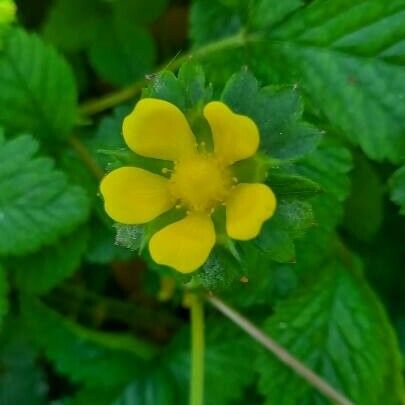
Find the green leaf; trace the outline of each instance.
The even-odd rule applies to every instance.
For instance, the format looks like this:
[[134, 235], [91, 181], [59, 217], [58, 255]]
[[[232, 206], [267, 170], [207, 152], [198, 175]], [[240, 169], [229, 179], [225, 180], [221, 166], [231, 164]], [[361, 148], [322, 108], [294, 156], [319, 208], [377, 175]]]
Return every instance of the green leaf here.
[[[221, 323], [208, 322], [206, 326], [205, 377], [205, 403], [219, 405], [231, 404], [242, 396], [243, 391], [253, 378], [253, 370], [249, 361], [256, 352], [251, 340], [232, 324], [225, 326]], [[164, 363], [168, 362], [168, 366], [173, 376], [180, 395], [176, 403], [180, 405], [188, 404], [189, 375], [190, 371], [189, 328], [184, 328], [175, 338], [168, 350]]]
[[352, 168], [352, 160], [350, 151], [339, 143], [333, 140], [329, 137], [325, 137], [324, 141], [320, 145], [318, 149], [302, 161], [297, 164], [298, 172], [318, 183], [322, 188], [324, 192], [311, 200], [315, 215], [315, 219], [320, 227], [328, 229], [332, 229], [338, 224], [342, 217], [343, 213], [343, 203], [350, 193], [350, 182], [349, 173]]
[[178, 74], [178, 80], [183, 87], [185, 94], [187, 109], [195, 109], [200, 105], [202, 106], [212, 98], [212, 87], [206, 85], [206, 80], [204, 71], [201, 66], [202, 65], [197, 64], [191, 60], [187, 60], [180, 68]]
[[[358, 269], [346, 268], [338, 262], [332, 262], [315, 275], [289, 298], [279, 304], [274, 315], [265, 322], [266, 332], [337, 389], [345, 394], [356, 404], [378, 405], [383, 402], [395, 404], [400, 402], [402, 394], [401, 360], [393, 332], [386, 315], [377, 298], [371, 291], [364, 280], [358, 273]], [[330, 403], [300, 377], [268, 353], [262, 352], [259, 357], [258, 368], [260, 375], [259, 389], [267, 398], [266, 404], [326, 404]]]
[[48, 391], [48, 385], [43, 370], [41, 370], [37, 361], [37, 353], [28, 341], [25, 332], [16, 321], [9, 320], [5, 325], [4, 330], [0, 337], [0, 362], [1, 366], [0, 381], [0, 393], [1, 403], [5, 405], [41, 405], [46, 403], [46, 398]]
[[0, 159], [2, 163], [0, 169], [0, 255], [11, 254], [20, 255], [32, 252], [43, 245], [55, 242], [57, 238], [70, 232], [86, 219], [89, 207], [89, 203], [84, 191], [79, 187], [69, 185], [65, 176], [62, 172], [55, 170], [53, 161], [47, 158], [34, 156], [38, 149], [38, 144], [32, 137], [23, 135], [7, 142], [0, 138]]
[[98, 387], [107, 388], [127, 383], [142, 373], [147, 361], [155, 355], [155, 349], [149, 344], [127, 334], [96, 331], [86, 328], [62, 316], [42, 303], [37, 299], [24, 295], [21, 300], [23, 318], [33, 340], [40, 348], [44, 350], [47, 357], [52, 361], [59, 372], [69, 377], [72, 381], [85, 383], [89, 387]]
[[97, 0], [56, 0], [52, 5], [42, 30], [45, 38], [57, 46], [67, 51], [76, 51], [87, 47], [93, 42], [97, 35], [103, 28], [106, 16], [108, 16], [111, 11], [103, 1]]
[[280, 159], [297, 159], [310, 152], [317, 146], [320, 138], [320, 132], [302, 120], [303, 106], [301, 98], [295, 88], [289, 88], [267, 87], [260, 89], [257, 81], [251, 72], [244, 70], [232, 76], [227, 83], [221, 97], [223, 101], [236, 112], [251, 117], [259, 127], [261, 139], [260, 147], [273, 158]]
[[198, 48], [200, 46], [213, 41], [235, 34], [241, 30], [242, 26], [241, 18], [236, 11], [215, 0], [198, 0], [193, 2], [191, 10], [190, 23], [190, 36], [194, 47]]
[[251, 20], [255, 27], [260, 28], [270, 28], [276, 24], [284, 20], [290, 14], [295, 11], [300, 7], [304, 6], [304, 0], [286, 0], [278, 2], [274, 2], [267, 0], [258, 0], [252, 5], [251, 14]]
[[403, 21], [405, 10], [405, 3], [401, 0], [394, 0], [387, 3], [381, 0], [365, 0], [358, 2], [352, 2], [348, 0], [335, 0], [330, 2], [316, 1], [293, 16], [271, 34], [268, 57], [275, 62], [273, 68], [284, 80], [293, 81], [297, 80], [311, 102], [312, 108], [332, 122], [335, 128], [343, 131], [351, 142], [360, 145], [369, 157], [377, 160], [388, 159], [395, 162], [403, 158], [405, 149], [404, 124], [405, 105], [401, 100], [404, 96], [405, 73], [401, 61], [394, 58], [404, 38]]
[[287, 196], [301, 198], [307, 198], [312, 197], [322, 192], [322, 190], [319, 184], [307, 178], [300, 175], [273, 169], [269, 171], [269, 174], [266, 182], [278, 196]]
[[174, 405], [179, 403], [176, 400], [176, 395], [173, 378], [166, 370], [161, 367], [157, 366], [155, 370], [147, 373], [143, 376], [127, 386], [123, 392], [112, 402], [112, 405]]
[[70, 276], [79, 269], [83, 255], [86, 249], [89, 234], [87, 228], [80, 227], [72, 233], [62, 238], [52, 245], [46, 247], [30, 255], [19, 258], [15, 258], [11, 261], [10, 266], [15, 272], [16, 281], [18, 288], [24, 291], [35, 294], [44, 294]]
[[295, 249], [294, 240], [303, 236], [306, 229], [314, 225], [314, 220], [310, 202], [292, 198], [281, 197], [278, 198], [276, 211], [274, 216], [263, 225], [261, 232], [254, 242], [267, 256], [270, 259], [280, 262], [295, 262]]
[[134, 25], [132, 21], [127, 19], [123, 20], [119, 19], [107, 22], [109, 29], [104, 29], [98, 33], [96, 40], [91, 45], [89, 52], [90, 61], [93, 67], [100, 76], [108, 82], [117, 85], [123, 85], [132, 83], [147, 73], [152, 69], [155, 56], [155, 49], [153, 40], [150, 34], [143, 28]]
[[175, 105], [184, 112], [186, 111], [186, 101], [184, 89], [181, 83], [177, 80], [176, 76], [172, 72], [165, 70], [153, 77], [151, 81], [146, 88], [143, 89], [142, 97], [146, 97], [162, 99], [174, 104]]
[[53, 48], [46, 44], [35, 34], [29, 34], [20, 29], [14, 29], [8, 36], [3, 50], [0, 54], [0, 125], [13, 132], [26, 131], [42, 138], [62, 138], [67, 136], [75, 121], [77, 112], [76, 107], [77, 96], [74, 79], [71, 70], [64, 60]]
[[196, 278], [202, 285], [206, 289], [212, 291], [218, 291], [223, 290], [231, 286], [236, 281], [240, 279], [244, 274], [243, 268], [242, 268], [240, 263], [228, 252], [223, 249], [224, 248], [216, 247], [211, 253], [208, 259], [204, 264], [201, 270], [196, 274]]
[[[318, 116], [329, 120], [335, 129], [343, 133], [353, 144], [360, 145], [370, 158], [378, 160], [388, 159], [396, 163], [403, 159], [405, 148], [404, 123], [405, 105], [402, 101], [405, 93], [404, 49], [403, 44], [404, 38], [403, 22], [405, 7], [403, 0], [394, 0], [387, 3], [382, 0], [365, 0], [354, 2], [347, 0], [316, 0], [288, 15], [272, 29], [264, 25], [268, 16], [276, 16], [279, 7], [294, 8], [298, 5], [294, 2], [265, 2], [266, 13], [251, 11], [256, 18], [241, 26], [241, 16], [236, 12], [230, 15], [228, 7], [216, 8], [215, 20], [210, 18], [204, 8], [204, 1], [197, 2], [193, 10], [191, 21], [191, 36], [196, 46], [221, 38], [222, 42], [212, 45], [212, 52], [204, 52], [200, 57], [205, 61], [204, 65], [214, 77], [220, 79], [231, 73], [236, 63], [248, 65], [258, 77], [266, 82], [289, 83], [298, 83], [308, 101], [310, 110]], [[242, 39], [232, 35], [243, 29], [247, 32]], [[237, 29], [230, 29], [230, 21], [237, 21]], [[214, 35], [217, 26], [221, 27], [219, 35]]]
[[405, 166], [402, 167], [395, 171], [390, 180], [391, 198], [394, 202], [400, 206], [400, 213], [405, 215]]
[[351, 178], [352, 180], [351, 193], [345, 204], [345, 211], [344, 226], [349, 232], [360, 240], [365, 241], [369, 241], [375, 236], [381, 225], [383, 220], [383, 185], [376, 170], [362, 155], [356, 156], [354, 169]]

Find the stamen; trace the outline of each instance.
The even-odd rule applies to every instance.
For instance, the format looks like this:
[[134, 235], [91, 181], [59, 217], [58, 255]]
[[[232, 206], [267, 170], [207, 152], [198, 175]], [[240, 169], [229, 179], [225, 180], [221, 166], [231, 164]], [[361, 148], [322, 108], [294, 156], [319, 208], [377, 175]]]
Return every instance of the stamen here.
[[235, 183], [238, 183], [238, 178], [236, 177], [232, 177], [232, 181]]
[[163, 174], [173, 173], [173, 170], [168, 168], [162, 168], [162, 170], [161, 170]]
[[181, 209], [182, 208], [182, 204], [176, 204], [175, 207], [177, 209]]

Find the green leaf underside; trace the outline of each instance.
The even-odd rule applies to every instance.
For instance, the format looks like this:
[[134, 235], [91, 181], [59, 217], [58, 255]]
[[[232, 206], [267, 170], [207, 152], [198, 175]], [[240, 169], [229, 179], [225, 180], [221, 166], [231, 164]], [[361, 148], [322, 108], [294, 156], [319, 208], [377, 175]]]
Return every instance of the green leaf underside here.
[[[394, 0], [387, 3], [382, 0], [364, 0], [357, 2], [346, 0], [334, 0], [329, 2], [315, 1], [291, 15], [268, 33], [264, 30], [250, 33], [250, 41], [245, 41], [245, 53], [241, 49], [221, 51], [205, 58], [207, 68], [215, 75], [218, 70], [230, 74], [237, 64], [238, 59], [250, 66], [257, 75], [266, 82], [277, 80], [284, 83], [297, 83], [303, 90], [310, 103], [311, 110], [326, 118], [352, 142], [360, 145], [369, 157], [379, 160], [386, 159], [396, 162], [403, 158], [405, 151], [404, 121], [405, 109], [405, 74], [402, 66], [405, 60], [404, 46], [405, 32], [403, 28], [405, 5], [404, 0]], [[229, 8], [223, 7], [216, 12], [221, 16], [224, 26], [216, 39], [229, 35], [226, 30], [230, 25]], [[193, 37], [196, 44], [213, 40], [206, 31], [195, 28]], [[197, 22], [203, 13], [202, 1], [197, 1], [192, 14]], [[230, 62], [224, 65], [224, 58]], [[235, 12], [235, 19], [240, 19]]]
[[0, 124], [14, 132], [29, 132], [41, 138], [62, 138], [67, 136], [75, 121], [76, 115], [76, 101], [77, 97], [74, 79], [70, 68], [58, 53], [34, 34], [29, 34], [20, 29], [15, 29], [8, 35], [4, 50], [0, 54]]
[[10, 254], [15, 255], [30, 253], [43, 245], [55, 242], [57, 238], [70, 232], [87, 218], [89, 206], [85, 192], [79, 187], [69, 185], [65, 176], [62, 172], [55, 170], [52, 159], [42, 157], [35, 157], [39, 144], [30, 136], [24, 135], [9, 141], [0, 140], [0, 197], [0, 255]]
[[[313, 281], [304, 285], [291, 297], [279, 304], [274, 315], [265, 324], [266, 332], [316, 372], [329, 381], [334, 387], [348, 396], [355, 404], [379, 404], [383, 401], [392, 404], [399, 403], [402, 387], [400, 376], [400, 357], [397, 351], [395, 339], [387, 318], [377, 299], [356, 273], [338, 263], [331, 263], [317, 275], [318, 279], [312, 277]], [[266, 404], [329, 404], [326, 399], [292, 371], [264, 351], [260, 356], [258, 363], [260, 374], [260, 390], [267, 398]]]

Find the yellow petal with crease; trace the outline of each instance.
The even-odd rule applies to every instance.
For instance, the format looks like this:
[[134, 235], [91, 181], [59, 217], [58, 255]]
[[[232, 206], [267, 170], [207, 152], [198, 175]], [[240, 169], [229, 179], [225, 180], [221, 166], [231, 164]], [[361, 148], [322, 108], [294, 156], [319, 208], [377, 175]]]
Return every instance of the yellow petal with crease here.
[[192, 213], [183, 219], [165, 227], [153, 235], [149, 244], [150, 253], [154, 261], [159, 264], [166, 265], [173, 268], [182, 273], [189, 273], [196, 270], [205, 263], [215, 243], [216, 238], [214, 226], [212, 220], [207, 214], [197, 213]]
[[254, 184], [241, 183], [234, 188], [231, 193], [226, 202], [226, 227], [228, 235], [233, 239], [242, 240], [248, 240], [256, 237], [259, 233], [264, 222], [274, 214], [276, 207], [276, 197], [270, 188], [263, 184], [254, 183]]
[[113, 219], [118, 222], [125, 224], [140, 224], [148, 222], [171, 208], [173, 203], [168, 186], [168, 181], [163, 177], [139, 168], [133, 167], [123, 167], [113, 171], [104, 177], [99, 188], [104, 198], [106, 213]]
[[138, 154], [147, 157], [168, 160], [177, 160], [184, 155], [188, 155], [194, 151], [196, 146], [196, 140], [184, 115], [175, 105], [163, 100], [148, 98], [140, 100], [136, 105], [133, 111], [124, 119], [123, 126], [123, 135], [128, 147]]
[[212, 130], [215, 154], [226, 163], [231, 164], [237, 161], [248, 158], [255, 154], [259, 145], [259, 132], [257, 126], [249, 117], [232, 112], [230, 108], [222, 102], [215, 101], [207, 104], [204, 108], [203, 112]]

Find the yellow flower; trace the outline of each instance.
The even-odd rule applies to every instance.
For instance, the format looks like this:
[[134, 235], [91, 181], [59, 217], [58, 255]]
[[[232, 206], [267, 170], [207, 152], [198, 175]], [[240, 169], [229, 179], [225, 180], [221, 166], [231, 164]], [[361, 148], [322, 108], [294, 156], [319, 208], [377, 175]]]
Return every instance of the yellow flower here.
[[197, 270], [207, 259], [216, 242], [216, 231], [211, 215], [221, 204], [226, 206], [226, 231], [229, 237], [238, 240], [250, 240], [259, 234], [263, 222], [273, 215], [276, 205], [276, 198], [268, 186], [258, 183], [239, 183], [233, 174], [233, 163], [253, 156], [257, 151], [259, 144], [259, 133], [256, 125], [249, 117], [233, 113], [223, 102], [213, 101], [204, 106], [203, 113], [212, 131], [213, 151], [208, 153], [204, 145], [199, 145], [184, 115], [175, 105], [163, 100], [146, 98], [139, 101], [132, 112], [123, 121], [123, 134], [127, 145], [136, 153], [145, 157], [174, 161], [173, 171], [166, 170], [168, 177], [158, 175], [137, 167], [121, 167], [106, 175], [101, 184], [101, 192], [104, 198], [106, 211], [111, 218], [122, 224], [145, 224], [174, 207], [184, 207], [187, 211], [183, 219], [168, 225], [154, 234], [149, 241], [150, 255], [156, 263], [169, 266], [184, 274]]

